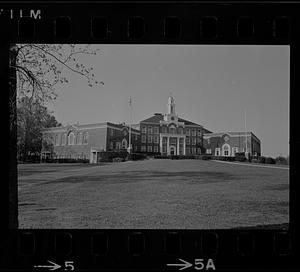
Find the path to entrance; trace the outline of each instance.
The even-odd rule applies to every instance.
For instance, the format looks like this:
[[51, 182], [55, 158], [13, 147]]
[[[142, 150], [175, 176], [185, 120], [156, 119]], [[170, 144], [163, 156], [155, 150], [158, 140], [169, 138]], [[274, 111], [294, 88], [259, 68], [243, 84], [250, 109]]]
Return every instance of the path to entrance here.
[[246, 163], [231, 162], [225, 161], [213, 160], [211, 160], [215, 162], [224, 163], [238, 165], [255, 167], [270, 168], [280, 169], [289, 170], [289, 166], [277, 166], [269, 165], [265, 165], [250, 163], [244, 162]]
[[264, 168], [257, 167], [255, 171], [247, 165], [236, 165], [211, 161], [193, 160], [154, 160], [133, 161], [103, 165], [39, 165], [19, 165], [19, 222], [21, 228], [134, 228], [187, 229], [227, 228], [288, 223], [289, 219], [289, 189], [288, 172], [286, 169]]

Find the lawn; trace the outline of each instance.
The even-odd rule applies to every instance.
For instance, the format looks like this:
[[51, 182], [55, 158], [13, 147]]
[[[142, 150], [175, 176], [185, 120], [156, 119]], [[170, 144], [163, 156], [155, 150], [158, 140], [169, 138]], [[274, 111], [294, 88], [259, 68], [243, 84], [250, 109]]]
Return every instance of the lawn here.
[[79, 164], [47, 164], [19, 165], [19, 220], [20, 228], [112, 228], [197, 229], [251, 227], [266, 225], [273, 226], [289, 223], [289, 169], [266, 168], [198, 160], [145, 160], [99, 165]]

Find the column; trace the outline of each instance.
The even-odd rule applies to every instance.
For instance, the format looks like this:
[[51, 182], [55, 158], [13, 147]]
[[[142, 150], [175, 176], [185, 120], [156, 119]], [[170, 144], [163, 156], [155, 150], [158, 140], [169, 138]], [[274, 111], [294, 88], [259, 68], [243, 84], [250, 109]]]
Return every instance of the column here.
[[177, 137], [177, 155], [179, 155], [179, 141], [180, 137]]
[[163, 140], [161, 134], [160, 137], [160, 143], [159, 141], [160, 147], [160, 151], [162, 155], [163, 150], [162, 146], [164, 146], [162, 144]]
[[186, 155], [186, 145], [185, 138], [183, 138], [183, 154]]
[[169, 155], [170, 154], [169, 149], [169, 137], [167, 137], [167, 155]]

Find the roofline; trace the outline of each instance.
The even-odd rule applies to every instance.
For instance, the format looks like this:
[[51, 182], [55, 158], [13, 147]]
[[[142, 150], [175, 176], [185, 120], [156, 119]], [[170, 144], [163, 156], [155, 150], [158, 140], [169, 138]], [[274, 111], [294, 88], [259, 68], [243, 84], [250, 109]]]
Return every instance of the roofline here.
[[[206, 137], [219, 136], [226, 134], [230, 135], [232, 137], [240, 136], [244, 136], [245, 132], [216, 132], [212, 133], [207, 133], [203, 134], [203, 137]], [[249, 134], [255, 138], [259, 143], [261, 143], [260, 139], [252, 132], [250, 131], [246, 131], [247, 135], [249, 135]], [[232, 135], [234, 134], [239, 134], [237, 135]]]

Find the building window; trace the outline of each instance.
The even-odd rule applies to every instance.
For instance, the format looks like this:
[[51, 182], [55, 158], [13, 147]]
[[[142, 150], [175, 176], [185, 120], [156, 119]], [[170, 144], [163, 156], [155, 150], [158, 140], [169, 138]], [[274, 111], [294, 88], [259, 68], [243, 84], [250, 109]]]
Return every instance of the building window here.
[[62, 145], [66, 145], [67, 139], [67, 135], [65, 134], [63, 134], [62, 139]]
[[114, 136], [114, 129], [110, 129], [110, 136]]
[[192, 145], [196, 145], [196, 138], [192, 138]]
[[148, 136], [148, 143], [152, 143], [152, 136]]
[[197, 154], [200, 155], [201, 153], [201, 148], [197, 148]]
[[59, 136], [61, 135], [57, 134], [55, 136], [55, 145], [58, 146], [59, 146], [60, 142], [59, 144]]
[[134, 151], [137, 151], [137, 146], [136, 145], [133, 147]]
[[158, 146], [154, 146], [154, 152], [160, 152], [158, 150]]
[[167, 142], [167, 137], [163, 137], [162, 140], [163, 138], [163, 143], [166, 144]]
[[149, 134], [153, 134], [153, 130], [152, 126], [148, 126], [148, 132]]
[[196, 135], [201, 137], [201, 130], [199, 129], [197, 133], [198, 134]]
[[196, 148], [193, 147], [192, 150], [192, 154], [196, 154]]
[[220, 156], [220, 148], [216, 148], [215, 151], [215, 156]]
[[83, 144], [88, 144], [89, 138], [89, 133], [87, 132], [86, 131], [83, 135]]
[[154, 143], [159, 143], [159, 136], [154, 136]]
[[197, 143], [201, 143], [201, 138], [198, 137], [197, 139]]
[[152, 152], [152, 146], [148, 146], [147, 149], [148, 152]]
[[141, 146], [141, 151], [144, 152], [146, 151], [146, 146]]
[[188, 137], [186, 137], [186, 144], [189, 145], [190, 145], [190, 138]]
[[122, 148], [125, 149], [127, 148], [127, 141], [128, 140], [124, 139], [122, 141]]
[[181, 128], [178, 128], [178, 132], [179, 134], [183, 134], [183, 128], [179, 127]]
[[121, 148], [121, 142], [116, 142], [116, 149], [120, 150]]
[[137, 142], [138, 138], [138, 135], [136, 133], [135, 135], [135, 139]]
[[232, 154], [234, 157], [237, 152], [238, 154], [238, 147], [232, 147]]
[[190, 154], [190, 148], [188, 147], [186, 147], [186, 153], [187, 155]]
[[142, 126], [142, 133], [146, 133], [146, 126]]
[[230, 146], [227, 144], [226, 143], [223, 147], [223, 156], [230, 156]]
[[171, 127], [170, 129], [169, 127], [169, 133], [172, 134], [176, 134], [176, 128]]
[[167, 129], [164, 125], [162, 128], [162, 133], [167, 133]]
[[167, 153], [167, 147], [164, 145], [162, 148], [162, 152], [165, 153]]
[[110, 142], [110, 149], [113, 150], [114, 148], [114, 143], [112, 142]]
[[206, 149], [206, 154], [211, 154], [211, 152], [212, 154], [211, 149]]
[[154, 127], [154, 134], [158, 134], [159, 132], [159, 127]]
[[142, 135], [141, 141], [142, 143], [146, 143], [146, 135]]
[[124, 129], [123, 131], [123, 135], [126, 136], [128, 132], [127, 129]]
[[196, 130], [193, 129], [192, 132], [192, 136], [196, 136]]
[[190, 129], [186, 129], [186, 135], [189, 136], [190, 136]]
[[68, 145], [74, 145], [74, 140], [75, 136], [73, 132], [70, 132], [68, 136]]
[[82, 143], [82, 132], [80, 132], [77, 136], [77, 145], [81, 145]]

